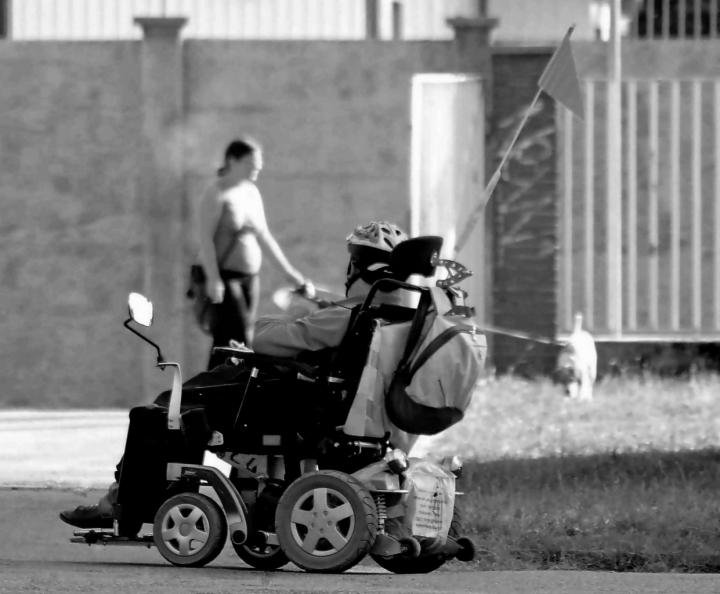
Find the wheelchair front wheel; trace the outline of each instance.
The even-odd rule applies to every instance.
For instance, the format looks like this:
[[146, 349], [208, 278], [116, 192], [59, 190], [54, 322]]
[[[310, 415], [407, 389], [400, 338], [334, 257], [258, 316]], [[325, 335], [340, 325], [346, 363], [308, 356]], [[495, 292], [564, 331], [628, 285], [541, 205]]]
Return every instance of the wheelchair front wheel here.
[[163, 557], [174, 565], [189, 567], [202, 567], [214, 560], [221, 553], [227, 539], [228, 527], [224, 512], [214, 500], [202, 494], [196, 493], [182, 493], [170, 497], [160, 508], [155, 517], [153, 529], [153, 538], [156, 546]]
[[323, 573], [341, 573], [354, 566], [366, 556], [377, 538], [378, 515], [372, 496], [358, 480], [342, 472], [322, 470], [306, 474], [294, 481], [281, 497], [276, 514], [276, 533], [280, 545], [290, 561], [305, 571]]

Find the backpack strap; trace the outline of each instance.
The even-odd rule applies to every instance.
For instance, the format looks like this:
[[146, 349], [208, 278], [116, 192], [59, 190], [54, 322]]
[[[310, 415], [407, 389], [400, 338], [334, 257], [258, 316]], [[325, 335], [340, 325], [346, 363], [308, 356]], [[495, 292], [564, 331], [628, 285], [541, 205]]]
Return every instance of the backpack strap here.
[[429, 331], [437, 315], [437, 309], [434, 304], [432, 293], [428, 290], [422, 292], [415, 315], [413, 319], [403, 355], [397, 369], [404, 369], [416, 354]]

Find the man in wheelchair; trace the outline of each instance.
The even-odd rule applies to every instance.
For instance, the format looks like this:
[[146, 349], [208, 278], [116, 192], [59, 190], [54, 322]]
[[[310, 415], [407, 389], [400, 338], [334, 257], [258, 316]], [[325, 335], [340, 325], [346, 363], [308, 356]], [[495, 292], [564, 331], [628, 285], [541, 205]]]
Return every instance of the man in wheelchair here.
[[[206, 434], [210, 429], [222, 429], [223, 440], [233, 439], [232, 432], [245, 419], [270, 418], [278, 433], [291, 434], [298, 437], [294, 459], [290, 452], [284, 452], [284, 470], [286, 483], [299, 476], [302, 443], [321, 439], [324, 430], [339, 418], [332, 409], [336, 403], [318, 401], [313, 372], [318, 364], [329, 365], [330, 370], [338, 366], [363, 364], [362, 355], [351, 351], [338, 352], [359, 306], [367, 298], [373, 284], [384, 278], [406, 281], [411, 270], [392, 270], [390, 263], [393, 249], [407, 239], [407, 235], [395, 225], [385, 222], [374, 222], [354, 230], [347, 240], [350, 257], [346, 274], [346, 299], [297, 320], [284, 316], [264, 316], [257, 321], [254, 341], [253, 370], [237, 362], [243, 352], [228, 349], [229, 362], [190, 380], [183, 385], [182, 408], [184, 412], [207, 409], [204, 416], [185, 415], [188, 426], [197, 420], [201, 446], [208, 443]], [[62, 521], [79, 528], [109, 528], [113, 526], [113, 509], [117, 502], [123, 464], [129, 454], [126, 450], [124, 459], [117, 465], [116, 480], [97, 504], [63, 511], [59, 514]], [[163, 392], [151, 407], [139, 407], [131, 411], [131, 424], [134, 415], [167, 414], [169, 392]], [[259, 366], [261, 374], [270, 367], [269, 378], [254, 388], [265, 393], [263, 397], [255, 397], [241, 410], [249, 384], [257, 377]], [[375, 302], [395, 306], [401, 306], [405, 297], [400, 291], [378, 293]], [[282, 373], [277, 364], [278, 356], [294, 362], [288, 373]], [[146, 439], [146, 451], [136, 453], [141, 457], [154, 447], [152, 439]], [[199, 447], [191, 456], [199, 463], [197, 456], [212, 448]]]

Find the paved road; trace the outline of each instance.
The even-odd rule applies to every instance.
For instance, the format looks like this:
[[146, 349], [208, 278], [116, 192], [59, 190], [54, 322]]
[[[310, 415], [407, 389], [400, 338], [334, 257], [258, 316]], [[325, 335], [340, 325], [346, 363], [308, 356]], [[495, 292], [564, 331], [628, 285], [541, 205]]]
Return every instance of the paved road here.
[[99, 492], [63, 490], [0, 490], [0, 594], [75, 593], [130, 594], [275, 594], [313, 593], [460, 594], [713, 594], [720, 592], [720, 576], [705, 575], [619, 574], [551, 571], [539, 572], [478, 572], [463, 564], [452, 564], [449, 569], [425, 576], [394, 576], [369, 562], [344, 575], [330, 576], [307, 574], [293, 568], [271, 573], [257, 572], [242, 564], [229, 546], [215, 562], [203, 569], [180, 569], [166, 563], [155, 549], [120, 547], [91, 547], [68, 543], [72, 530], [57, 519], [57, 512], [67, 507], [94, 501]]

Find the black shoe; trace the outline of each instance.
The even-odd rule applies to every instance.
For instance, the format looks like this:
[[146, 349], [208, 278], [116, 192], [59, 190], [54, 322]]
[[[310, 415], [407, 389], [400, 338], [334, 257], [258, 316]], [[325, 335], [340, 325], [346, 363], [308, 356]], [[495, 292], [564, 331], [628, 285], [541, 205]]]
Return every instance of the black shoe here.
[[103, 514], [100, 509], [98, 504], [90, 506], [81, 506], [71, 510], [65, 510], [58, 515], [62, 521], [72, 526], [83, 529], [100, 528], [113, 528], [113, 519], [111, 515]]

